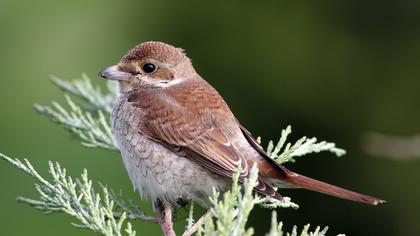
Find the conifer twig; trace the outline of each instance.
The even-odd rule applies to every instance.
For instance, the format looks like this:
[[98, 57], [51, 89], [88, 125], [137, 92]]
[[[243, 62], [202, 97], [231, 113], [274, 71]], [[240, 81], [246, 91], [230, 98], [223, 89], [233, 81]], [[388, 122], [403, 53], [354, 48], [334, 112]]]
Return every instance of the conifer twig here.
[[126, 206], [125, 202], [122, 198], [118, 198], [109, 191], [107, 187], [102, 186], [102, 194], [95, 191], [92, 181], [88, 177], [87, 170], [84, 170], [80, 179], [74, 179], [67, 175], [66, 170], [57, 163], [49, 162], [49, 171], [52, 177], [52, 182], [48, 181], [37, 172], [30, 162], [25, 158], [23, 163], [18, 159], [12, 159], [5, 155], [0, 153], [1, 158], [25, 173], [34, 178], [37, 182], [35, 188], [40, 196], [39, 200], [22, 197], [16, 198], [20, 202], [25, 203], [36, 208], [46, 213], [59, 212], [63, 212], [76, 218], [79, 222], [74, 226], [84, 228], [88, 228], [98, 233], [109, 236], [114, 235], [123, 235], [123, 229], [127, 235], [135, 235], [135, 231], [132, 230], [130, 223], [125, 223], [126, 218], [150, 222], [155, 222], [155, 218], [144, 214], [137, 208], [124, 207], [123, 210], [120, 206]]

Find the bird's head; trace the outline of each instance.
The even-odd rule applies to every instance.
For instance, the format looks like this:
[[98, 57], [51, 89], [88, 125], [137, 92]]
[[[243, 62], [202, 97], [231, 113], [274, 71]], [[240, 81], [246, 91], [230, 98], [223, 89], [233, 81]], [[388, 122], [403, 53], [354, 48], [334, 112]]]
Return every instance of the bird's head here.
[[194, 76], [195, 72], [188, 57], [184, 54], [183, 50], [161, 42], [144, 42], [131, 49], [127, 54], [123, 56], [119, 63], [116, 65], [105, 68], [98, 74], [103, 78], [111, 80], [118, 80], [120, 83], [121, 90], [125, 92], [144, 87], [164, 88], [175, 84], [181, 82]]

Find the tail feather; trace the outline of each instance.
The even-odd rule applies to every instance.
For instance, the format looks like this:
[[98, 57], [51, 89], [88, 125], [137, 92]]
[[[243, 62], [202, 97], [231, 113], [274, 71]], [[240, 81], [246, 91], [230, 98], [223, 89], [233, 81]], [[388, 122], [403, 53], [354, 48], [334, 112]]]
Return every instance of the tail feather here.
[[[310, 190], [341, 198], [372, 205], [377, 205], [386, 201], [380, 199], [355, 192], [342, 188], [323, 182], [304, 176], [295, 173], [287, 169], [273, 160], [262, 148], [255, 140], [252, 136], [250, 132], [240, 125], [243, 134], [250, 144], [264, 159], [257, 161], [257, 163], [261, 176], [267, 179], [274, 180], [274, 182], [278, 181], [284, 184], [300, 187]], [[267, 191], [259, 191], [262, 193], [267, 195]], [[280, 200], [282, 196], [278, 195], [277, 198]]]
[[310, 190], [341, 198], [354, 201], [368, 204], [373, 205], [377, 205], [385, 202], [384, 200], [373, 197], [355, 192], [320, 181], [301, 175], [295, 173], [287, 170], [285, 176], [282, 177], [281, 180], [287, 183]]

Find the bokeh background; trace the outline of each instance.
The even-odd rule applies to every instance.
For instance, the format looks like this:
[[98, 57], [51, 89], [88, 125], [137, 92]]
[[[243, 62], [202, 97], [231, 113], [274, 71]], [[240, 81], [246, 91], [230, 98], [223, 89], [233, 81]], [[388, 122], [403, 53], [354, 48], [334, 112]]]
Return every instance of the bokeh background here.
[[[309, 156], [287, 166], [293, 170], [336, 184], [384, 198], [388, 201], [385, 205], [373, 207], [346, 201], [302, 190], [282, 191], [302, 206], [299, 210], [284, 209], [277, 212], [289, 231], [294, 224], [301, 226], [307, 223], [330, 227], [329, 234], [345, 233], [349, 235], [420, 235], [420, 160], [397, 161], [384, 158], [374, 158], [362, 150], [362, 136], [369, 131], [406, 136], [420, 133], [420, 65], [420, 2], [407, 0], [365, 1], [315, 1], [311, 2], [275, 1], [126, 1], [23, 1], [1, 0], [0, 5], [0, 151], [13, 157], [28, 158], [46, 175], [47, 160], [58, 161], [75, 177], [85, 168], [89, 170], [91, 177], [116, 189], [121, 188], [128, 198], [139, 198], [133, 191], [119, 155], [115, 153], [84, 148], [67, 132], [33, 111], [32, 103], [48, 104], [52, 100], [63, 101], [63, 95], [47, 80], [50, 73], [65, 79], [78, 78], [84, 71], [98, 84], [104, 84], [96, 75], [99, 70], [118, 61], [125, 52], [138, 43], [149, 40], [159, 40], [184, 48], [192, 59], [197, 71], [220, 91], [238, 118], [252, 133], [261, 135], [264, 141], [278, 138], [282, 128], [291, 123], [294, 130], [293, 139], [305, 135], [333, 141], [348, 151], [346, 156], [338, 159], [327, 153]], [[74, 228], [70, 224], [72, 218], [59, 214], [53, 216], [45, 215], [28, 206], [16, 203], [15, 196], [34, 196], [33, 180], [4, 162], [0, 162], [0, 228], [3, 235], [93, 235], [88, 231]], [[256, 209], [249, 221], [259, 236], [268, 231], [271, 214], [269, 210]], [[134, 223], [139, 235], [156, 235], [160, 233], [158, 226], [144, 223]], [[176, 228], [183, 229], [185, 213], [181, 209]], [[151, 212], [150, 203], [143, 203], [142, 207]]]

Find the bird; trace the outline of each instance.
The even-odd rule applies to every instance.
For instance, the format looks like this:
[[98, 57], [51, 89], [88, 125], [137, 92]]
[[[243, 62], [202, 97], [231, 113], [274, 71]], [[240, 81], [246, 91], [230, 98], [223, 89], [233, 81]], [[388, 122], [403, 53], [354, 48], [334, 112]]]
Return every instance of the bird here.
[[260, 145], [246, 128], [242, 126], [220, 94], [205, 80], [197, 73], [183, 49], [159, 41], [148, 41], [140, 44], [128, 51], [116, 65], [110, 66], [99, 72], [99, 76], [109, 80], [117, 80], [121, 91], [114, 104], [110, 115], [112, 132], [122, 155], [123, 162], [133, 185], [140, 193], [143, 198], [150, 198], [153, 202], [161, 222], [167, 223], [166, 228], [171, 236], [170, 214], [172, 209], [185, 202], [192, 201], [204, 207], [210, 207], [209, 198], [212, 194], [213, 188], [220, 192], [225, 192], [231, 187], [233, 174], [240, 168], [239, 182], [242, 182], [249, 174], [250, 169], [254, 164], [258, 169], [258, 184], [253, 190], [258, 193], [279, 200], [284, 199], [272, 186], [279, 185], [302, 188], [358, 202], [375, 205], [385, 202], [384, 200], [358, 193], [298, 174], [287, 169], [270, 158]]

